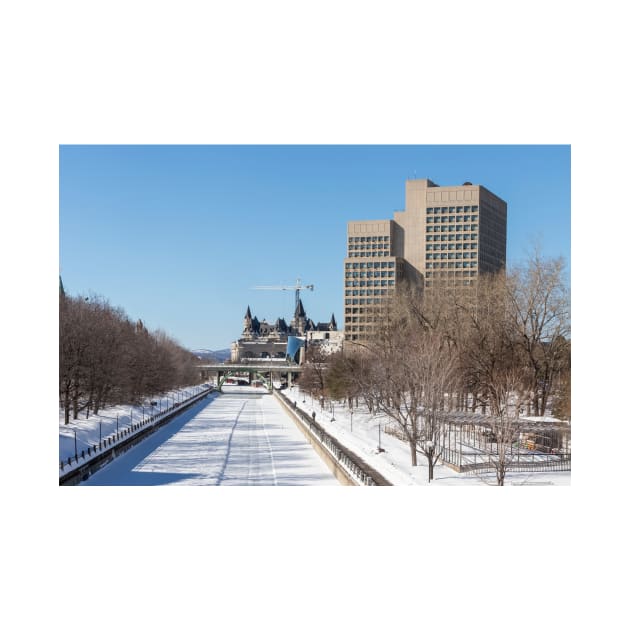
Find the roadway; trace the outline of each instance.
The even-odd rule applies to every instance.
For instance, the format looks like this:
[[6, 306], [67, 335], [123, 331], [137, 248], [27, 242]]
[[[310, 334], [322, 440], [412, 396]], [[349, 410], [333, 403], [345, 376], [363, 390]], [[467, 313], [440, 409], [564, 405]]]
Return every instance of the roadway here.
[[181, 415], [93, 475], [80, 485], [116, 486], [191, 485], [263, 485], [339, 485], [336, 480], [274, 397], [252, 387], [224, 386], [225, 392], [204, 400], [185, 411]]

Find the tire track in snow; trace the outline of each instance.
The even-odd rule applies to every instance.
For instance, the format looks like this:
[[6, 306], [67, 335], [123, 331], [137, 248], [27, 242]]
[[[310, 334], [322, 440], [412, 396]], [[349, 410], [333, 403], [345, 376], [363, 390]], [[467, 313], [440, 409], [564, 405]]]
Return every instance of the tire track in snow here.
[[269, 436], [266, 429], [265, 423], [264, 404], [262, 400], [260, 409], [261, 413], [261, 418], [262, 426], [266, 440], [271, 462], [271, 470], [273, 477], [273, 485], [277, 486], [278, 484], [273, 453]]
[[233, 437], [237, 424], [242, 413], [248, 401], [244, 401], [235, 419], [234, 423], [232, 427], [228, 441], [227, 449], [225, 457], [221, 470], [218, 475], [216, 485], [221, 485], [224, 477], [231, 451], [231, 446]]

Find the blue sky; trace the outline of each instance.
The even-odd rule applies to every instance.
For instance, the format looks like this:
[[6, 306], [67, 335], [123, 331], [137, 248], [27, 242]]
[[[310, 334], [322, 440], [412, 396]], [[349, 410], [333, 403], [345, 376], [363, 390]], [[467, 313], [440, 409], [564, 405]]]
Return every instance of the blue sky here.
[[293, 286], [298, 278], [316, 288], [301, 295], [307, 314], [315, 321], [328, 321], [333, 311], [340, 326], [343, 321], [343, 265], [347, 220], [388, 219], [404, 207], [405, 179], [428, 177], [439, 185], [482, 184], [508, 203], [508, 265], [519, 261], [536, 240], [546, 256], [564, 256], [570, 263], [570, 147], [566, 145], [452, 145], [430, 146], [396, 145], [350, 145], [74, 146], [60, 146], [60, 270], [66, 290], [73, 295], [94, 292], [123, 308], [132, 319], [142, 318], [150, 329], [162, 329], [188, 348], [224, 349], [240, 335], [246, 306], [261, 319], [292, 318], [294, 292], [254, 290], [257, 285]]

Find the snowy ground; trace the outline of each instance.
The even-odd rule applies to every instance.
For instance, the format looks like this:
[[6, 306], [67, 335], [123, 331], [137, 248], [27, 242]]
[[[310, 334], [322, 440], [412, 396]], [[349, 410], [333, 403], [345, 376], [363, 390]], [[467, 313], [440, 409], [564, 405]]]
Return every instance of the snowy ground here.
[[[69, 457], [73, 458], [75, 454], [75, 435], [76, 437], [76, 449], [79, 454], [90, 446], [97, 444], [101, 438], [105, 439], [116, 434], [116, 432], [130, 427], [132, 423], [137, 423], [161, 411], [165, 411], [208, 388], [208, 386], [193, 386], [168, 392], [162, 395], [146, 400], [144, 405], [116, 405], [100, 410], [97, 417], [86, 410], [79, 413], [77, 420], [70, 419], [70, 423], [65, 426], [63, 410], [59, 409], [59, 459], [66, 462]], [[73, 464], [69, 469], [67, 464], [62, 472], [60, 469], [60, 476], [77, 465]], [[85, 463], [81, 458], [78, 465]], [[155, 405], [150, 404], [155, 401]]]
[[[94, 475], [87, 483], [94, 485], [146, 485], [167, 484], [298, 485], [337, 483], [276, 401], [256, 388], [226, 385], [223, 389], [231, 395], [217, 396], [192, 408]], [[358, 409], [351, 415], [346, 407], [337, 403], [322, 410], [319, 404], [294, 386], [282, 392], [310, 415], [315, 410], [317, 421], [333, 436], [397, 486], [428, 485], [428, 470], [425, 458], [419, 454], [417, 467], [411, 467], [408, 445], [385, 432], [387, 418]], [[156, 410], [163, 409], [200, 391], [200, 387], [191, 387], [179, 392], [170, 392], [156, 399], [156, 406], [117, 406], [100, 411], [98, 416], [81, 414], [79, 419], [65, 426], [60, 412], [59, 446], [60, 458], [74, 457], [75, 428], [78, 452], [123, 428]], [[439, 464], [435, 467], [433, 485], [484, 485], [497, 483], [493, 473], [462, 474], [456, 472], [447, 466]], [[507, 474], [506, 485], [570, 485], [571, 472], [522, 472]]]
[[[313, 401], [310, 396], [301, 393], [298, 386], [294, 386], [282, 392], [308, 414], [316, 413], [316, 420], [332, 435], [395, 485], [428, 485], [428, 465], [423, 455], [418, 454], [418, 466], [412, 467], [410, 463], [410, 451], [407, 444], [384, 432], [389, 419], [384, 416], [374, 415], [365, 409], [355, 410], [352, 415], [345, 406], [334, 402], [332, 409], [328, 404], [323, 410], [317, 401]], [[434, 469], [434, 479], [430, 485], [479, 485], [496, 484], [495, 473], [471, 474], [457, 473], [446, 465], [438, 464]], [[505, 485], [570, 485], [570, 472], [508, 472]], [[379, 444], [384, 451], [378, 451]]]
[[338, 485], [337, 481], [307, 442], [292, 420], [273, 397], [251, 387], [225, 386], [223, 395], [214, 395], [192, 406], [170, 422], [90, 477], [83, 485], [149, 486], [160, 485], [254, 485], [271, 486]]

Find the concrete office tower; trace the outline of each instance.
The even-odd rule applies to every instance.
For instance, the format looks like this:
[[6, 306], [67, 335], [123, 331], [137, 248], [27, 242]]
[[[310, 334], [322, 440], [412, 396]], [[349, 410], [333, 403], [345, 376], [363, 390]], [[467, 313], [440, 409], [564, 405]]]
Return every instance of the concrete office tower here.
[[430, 289], [437, 278], [455, 286], [471, 285], [479, 273], [496, 272], [505, 267], [506, 243], [507, 203], [482, 186], [467, 182], [460, 186], [439, 186], [427, 179], [406, 181], [406, 202], [404, 211], [394, 212], [394, 220], [348, 222], [348, 248], [345, 260], [344, 320], [345, 338], [350, 341], [365, 339], [378, 325], [371, 311], [376, 304], [403, 279]]
[[378, 324], [373, 313], [373, 307], [404, 278], [404, 260], [402, 256], [400, 227], [392, 220], [382, 221], [348, 221], [347, 231], [348, 247], [345, 261], [344, 332], [345, 340], [352, 341], [363, 339], [373, 333]]

